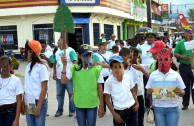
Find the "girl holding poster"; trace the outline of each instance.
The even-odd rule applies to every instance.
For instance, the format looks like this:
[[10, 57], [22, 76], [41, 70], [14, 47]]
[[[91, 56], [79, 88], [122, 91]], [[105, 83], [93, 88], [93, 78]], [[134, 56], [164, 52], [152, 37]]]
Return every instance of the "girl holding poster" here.
[[[183, 81], [180, 75], [175, 71], [170, 68], [170, 65], [172, 61], [172, 57], [171, 50], [173, 49], [165, 49], [167, 48], [158, 51], [158, 69], [151, 74], [149, 78], [148, 82], [145, 88], [148, 89], [147, 92], [147, 98], [150, 98], [152, 94], [153, 101], [154, 114], [155, 122], [156, 126], [178, 126], [179, 116], [179, 110], [178, 105], [179, 107], [179, 101], [176, 95], [180, 96], [180, 97], [184, 96], [185, 92], [184, 93], [185, 86]], [[160, 91], [159, 89], [153, 87], [161, 87], [162, 83], [165, 87], [165, 91], [163, 87]], [[168, 87], [173, 87], [174, 86], [173, 90]], [[156, 94], [156, 97], [153, 95], [154, 94]]]

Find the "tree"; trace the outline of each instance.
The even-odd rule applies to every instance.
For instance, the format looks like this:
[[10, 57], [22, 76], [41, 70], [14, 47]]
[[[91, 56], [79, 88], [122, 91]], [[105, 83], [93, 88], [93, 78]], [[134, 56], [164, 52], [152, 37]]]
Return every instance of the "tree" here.
[[189, 16], [192, 21], [194, 21], [194, 8], [189, 9], [187, 12], [188, 17]]

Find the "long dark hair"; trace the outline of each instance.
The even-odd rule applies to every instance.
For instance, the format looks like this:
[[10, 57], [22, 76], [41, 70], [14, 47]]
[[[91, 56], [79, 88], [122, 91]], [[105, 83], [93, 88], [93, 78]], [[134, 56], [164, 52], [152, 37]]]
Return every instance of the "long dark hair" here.
[[31, 61], [30, 70], [29, 72], [30, 74], [35, 64], [38, 63], [43, 64], [47, 66], [44, 61], [42, 61], [40, 57], [29, 47], [28, 46], [29, 50], [29, 51], [33, 51], [31, 56], [31, 60], [30, 63]]
[[82, 67], [82, 62], [81, 58], [78, 57], [78, 63], [77, 63], [79, 67], [78, 68], [74, 66], [74, 67], [76, 71], [80, 71], [81, 70], [83, 66]]

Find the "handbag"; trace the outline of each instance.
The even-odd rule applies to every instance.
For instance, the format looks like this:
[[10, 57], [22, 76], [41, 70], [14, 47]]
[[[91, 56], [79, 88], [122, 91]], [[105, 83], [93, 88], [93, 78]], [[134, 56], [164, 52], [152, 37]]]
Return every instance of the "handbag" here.
[[147, 113], [147, 120], [145, 120], [149, 123], [153, 124], [154, 122], [154, 116], [153, 107], [150, 107]]

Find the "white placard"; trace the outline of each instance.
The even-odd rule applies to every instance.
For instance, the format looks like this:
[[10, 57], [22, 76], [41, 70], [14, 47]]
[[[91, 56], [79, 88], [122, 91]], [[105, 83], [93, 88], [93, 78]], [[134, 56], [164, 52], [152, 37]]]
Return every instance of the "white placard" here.
[[191, 42], [184, 42], [185, 48], [186, 50], [190, 50], [194, 49], [194, 40], [189, 41]]

